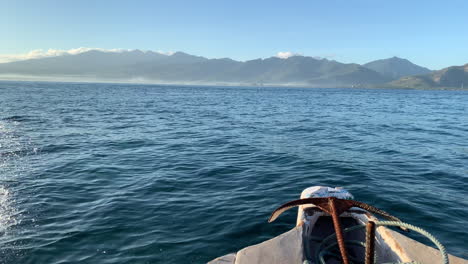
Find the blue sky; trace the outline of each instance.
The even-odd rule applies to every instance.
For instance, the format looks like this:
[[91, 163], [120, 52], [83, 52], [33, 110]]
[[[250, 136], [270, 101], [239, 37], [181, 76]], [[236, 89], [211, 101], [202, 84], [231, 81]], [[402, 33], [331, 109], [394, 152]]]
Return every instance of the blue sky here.
[[181, 51], [210, 58], [229, 57], [240, 60], [270, 57], [281, 51], [288, 51], [309, 56], [320, 56], [344, 62], [364, 63], [372, 60], [394, 56], [406, 58], [420, 65], [435, 69], [468, 63], [468, 1], [358, 1], [320, 1], [316, 0], [298, 1], [230, 1], [226, 0], [208, 1], [198, 0], [188, 1], [116, 1], [95, 0], [91, 1], [53, 1], [49, 0], [33, 1], [14, 0], [10, 1], [0, 0], [0, 54], [21, 54], [38, 49], [59, 49], [66, 50], [80, 47]]

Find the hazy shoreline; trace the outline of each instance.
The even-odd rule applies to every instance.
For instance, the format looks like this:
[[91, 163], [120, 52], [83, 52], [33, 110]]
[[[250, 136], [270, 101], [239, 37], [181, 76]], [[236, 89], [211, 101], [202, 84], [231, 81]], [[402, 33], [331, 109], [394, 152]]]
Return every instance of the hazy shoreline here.
[[38, 82], [61, 83], [74, 83], [119, 84], [144, 85], [155, 85], [178, 86], [188, 86], [209, 87], [213, 87], [217, 86], [222, 87], [235, 87], [268, 88], [288, 88], [335, 89], [376, 89], [417, 90], [449, 90], [468, 91], [468, 87], [463, 89], [452, 87], [432, 87], [418, 88], [376, 85], [372, 86], [371, 85], [363, 86], [332, 86], [318, 85], [296, 84], [260, 84], [262, 85], [243, 83], [220, 83], [198, 82], [166, 82], [162, 81], [140, 80], [136, 79], [132, 80], [100, 79], [94, 79], [87, 77], [77, 77], [77, 76], [62, 78], [35, 76], [4, 76], [0, 75], [0, 82]]

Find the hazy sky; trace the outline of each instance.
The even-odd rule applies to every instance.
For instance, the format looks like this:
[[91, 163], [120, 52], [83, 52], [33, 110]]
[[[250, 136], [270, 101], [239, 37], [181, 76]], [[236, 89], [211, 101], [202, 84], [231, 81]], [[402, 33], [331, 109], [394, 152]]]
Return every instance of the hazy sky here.
[[183, 1], [172, 0], [164, 1], [106, 1], [102, 0], [58, 1], [46, 1], [0, 0], [0, 54], [22, 54], [38, 49], [60, 49], [65, 50], [82, 47], [111, 49], [115, 48], [172, 51], [182, 51], [211, 58], [228, 57], [241, 60], [272, 56], [280, 52], [292, 52], [310, 56], [321, 56], [344, 62], [364, 63], [372, 60], [394, 56], [406, 58], [420, 65], [435, 69], [468, 63], [468, 1], [397, 1], [393, 0], [379, 1], [330, 1], [309, 0], [303, 1], [239, 1], [221, 0], [205, 1], [201, 0]]

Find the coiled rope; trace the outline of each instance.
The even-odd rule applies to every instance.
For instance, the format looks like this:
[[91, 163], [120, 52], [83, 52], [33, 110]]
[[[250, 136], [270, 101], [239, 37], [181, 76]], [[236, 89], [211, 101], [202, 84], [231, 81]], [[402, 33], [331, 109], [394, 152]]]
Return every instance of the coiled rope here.
[[[441, 254], [441, 264], [448, 264], [449, 262], [447, 253], [445, 248], [433, 235], [421, 228], [410, 224], [398, 221], [376, 221], [375, 224], [377, 226], [392, 226], [406, 228], [414, 231], [426, 237], [437, 246]], [[315, 256], [316, 258], [315, 263], [319, 263], [326, 264], [323, 256], [339, 256], [329, 250], [333, 247], [337, 245], [336, 238], [336, 232], [324, 239], [317, 247]], [[345, 233], [360, 229], [364, 229], [365, 225], [359, 225], [350, 227], [343, 230], [343, 233]], [[356, 241], [344, 242], [346, 243], [363, 246], [363, 244]], [[404, 263], [398, 262], [400, 263], [385, 263], [388, 264], [415, 264], [418, 262], [408, 262]], [[334, 239], [336, 241], [325, 246], [328, 242], [332, 241]]]

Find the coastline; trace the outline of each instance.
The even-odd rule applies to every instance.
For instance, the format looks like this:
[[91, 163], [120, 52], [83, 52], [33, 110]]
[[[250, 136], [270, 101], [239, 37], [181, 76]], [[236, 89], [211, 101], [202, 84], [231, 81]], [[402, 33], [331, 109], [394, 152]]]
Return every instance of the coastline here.
[[88, 76], [60, 76], [54, 77], [13, 75], [5, 76], [0, 75], [0, 82], [39, 82], [62, 83], [80, 83], [113, 84], [149, 85], [182, 86], [215, 87], [223, 87], [268, 88], [311, 88], [334, 89], [374, 89], [417, 90], [433, 90], [468, 91], [468, 88], [446, 87], [406, 87], [378, 84], [380, 85], [358, 85], [360, 86], [351, 85], [347, 86], [343, 85], [315, 85], [300, 83], [292, 83], [288, 84], [280, 83], [264, 83], [260, 84], [254, 83], [240, 83], [220, 82], [216, 83], [210, 82], [171, 82], [165, 81], [149, 80], [138, 78], [128, 80], [120, 79], [111, 79], [95, 78]]

